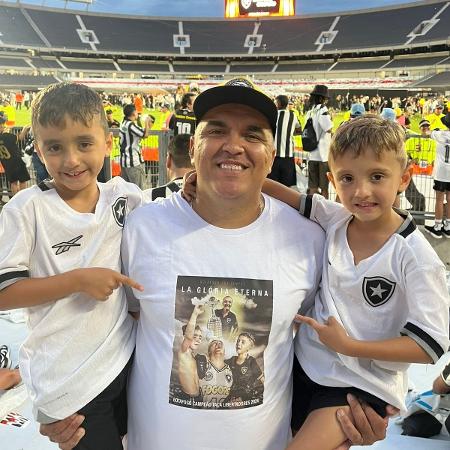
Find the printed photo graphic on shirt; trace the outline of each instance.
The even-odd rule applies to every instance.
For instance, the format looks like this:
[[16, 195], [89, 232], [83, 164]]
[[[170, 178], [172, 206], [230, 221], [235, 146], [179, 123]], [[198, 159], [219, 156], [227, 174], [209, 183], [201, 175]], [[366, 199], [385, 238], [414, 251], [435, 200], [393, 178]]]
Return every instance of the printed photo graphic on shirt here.
[[201, 409], [240, 409], [261, 405], [264, 400], [264, 352], [267, 346], [272, 322], [273, 300], [273, 284], [272, 280], [178, 276], [175, 303], [175, 335], [173, 347], [173, 359], [169, 392], [169, 403], [182, 407]]
[[396, 283], [385, 278], [380, 276], [381, 277], [364, 277], [363, 286], [362, 285], [363, 294], [365, 299], [371, 306], [376, 307], [380, 306], [384, 304], [391, 298], [393, 294], [395, 289]]

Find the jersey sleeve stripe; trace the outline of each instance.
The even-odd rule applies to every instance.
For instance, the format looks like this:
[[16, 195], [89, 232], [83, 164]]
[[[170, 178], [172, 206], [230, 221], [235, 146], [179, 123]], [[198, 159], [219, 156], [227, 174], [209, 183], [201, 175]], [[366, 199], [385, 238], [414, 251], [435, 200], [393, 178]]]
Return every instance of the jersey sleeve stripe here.
[[450, 364], [448, 364], [443, 370], [441, 373], [441, 377], [443, 381], [446, 385], [450, 387], [450, 381], [449, 377], [450, 373]]
[[5, 288], [17, 281], [28, 278], [30, 277], [29, 272], [30, 271], [24, 270], [22, 271], [13, 271], [1, 274], [0, 275], [0, 290]]
[[134, 134], [140, 137], [143, 137], [145, 133], [144, 129], [132, 123], [130, 126], [130, 131]]
[[309, 218], [310, 218], [311, 214], [312, 206], [312, 195], [302, 195], [301, 197], [299, 211], [304, 217]]
[[408, 322], [401, 331], [400, 334], [411, 338], [421, 347], [427, 352], [432, 359], [435, 364], [445, 351], [431, 336], [421, 329], [412, 323]]

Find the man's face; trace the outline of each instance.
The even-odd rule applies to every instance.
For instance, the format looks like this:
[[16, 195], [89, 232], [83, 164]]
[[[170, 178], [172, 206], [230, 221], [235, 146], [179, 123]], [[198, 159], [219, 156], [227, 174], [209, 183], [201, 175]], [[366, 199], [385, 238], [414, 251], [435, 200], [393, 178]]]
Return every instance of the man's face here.
[[441, 115], [443, 110], [443, 108], [439, 106], [435, 108], [435, 114], [437, 115]]
[[256, 191], [260, 191], [263, 182], [271, 168], [275, 153], [273, 142], [273, 136], [267, 119], [255, 109], [239, 104], [225, 104], [212, 109], [203, 118], [196, 130], [195, 136], [191, 143], [191, 158], [197, 171], [197, 193], [215, 197], [219, 199], [236, 199], [248, 196], [254, 196]]
[[231, 297], [224, 297], [222, 302], [223, 306], [224, 309], [229, 311], [230, 310], [232, 305], [232, 301]]
[[422, 136], [423, 135], [427, 135], [430, 130], [430, 125], [422, 125], [420, 128]]
[[208, 349], [208, 356], [211, 358], [219, 356], [224, 356], [224, 349], [223, 342], [219, 340], [214, 340], [209, 344]]

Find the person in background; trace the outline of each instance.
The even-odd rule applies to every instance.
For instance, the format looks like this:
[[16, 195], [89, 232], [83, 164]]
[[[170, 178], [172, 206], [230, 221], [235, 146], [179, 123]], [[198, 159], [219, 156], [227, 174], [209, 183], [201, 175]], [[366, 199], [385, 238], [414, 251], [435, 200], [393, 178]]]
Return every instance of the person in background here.
[[328, 87], [324, 85], [316, 85], [310, 95], [310, 104], [311, 108], [306, 115], [306, 120], [311, 116], [318, 143], [317, 149], [310, 151], [308, 165], [308, 187], [310, 194], [319, 193], [326, 198], [330, 195], [328, 190], [329, 182], [327, 176], [329, 170], [328, 165], [328, 153], [330, 145], [333, 123], [326, 105], [329, 99], [329, 94]]

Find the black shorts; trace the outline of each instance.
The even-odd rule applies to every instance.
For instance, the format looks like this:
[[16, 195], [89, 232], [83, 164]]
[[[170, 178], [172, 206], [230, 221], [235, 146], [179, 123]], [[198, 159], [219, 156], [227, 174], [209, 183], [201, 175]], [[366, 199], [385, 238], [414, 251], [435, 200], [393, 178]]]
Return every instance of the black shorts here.
[[277, 181], [282, 184], [289, 187], [296, 186], [296, 175], [295, 162], [293, 157], [280, 157], [276, 156], [273, 163], [271, 172], [267, 177], [271, 179]]
[[85, 419], [81, 425], [86, 431], [84, 436], [74, 450], [123, 450], [121, 437], [125, 435], [127, 431], [127, 418], [128, 414], [127, 405], [127, 381], [133, 358], [132, 356], [129, 361], [122, 371], [106, 389], [77, 413], [84, 415]]
[[450, 192], [450, 182], [446, 182], [442, 181], [434, 180], [433, 190], [440, 192]]
[[26, 182], [30, 180], [30, 176], [27, 169], [25, 164], [21, 158], [19, 159], [12, 159], [7, 162], [2, 163], [4, 167], [6, 178], [9, 183], [20, 182]]
[[327, 172], [329, 172], [328, 162], [316, 161], [308, 161], [308, 188], [313, 189], [319, 188], [323, 191], [328, 191], [329, 181], [327, 176]]
[[314, 410], [328, 407], [347, 406], [347, 394], [351, 394], [367, 403], [382, 417], [386, 417], [386, 407], [388, 403], [371, 394], [356, 388], [350, 387], [330, 387], [317, 384], [308, 377], [298, 362], [296, 357], [294, 357], [293, 376], [293, 397], [291, 426], [293, 430], [299, 430], [309, 414]]

